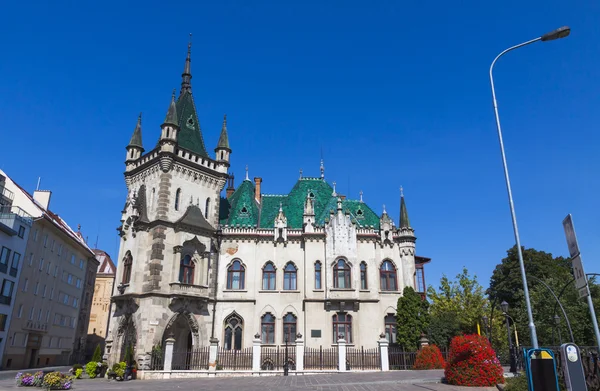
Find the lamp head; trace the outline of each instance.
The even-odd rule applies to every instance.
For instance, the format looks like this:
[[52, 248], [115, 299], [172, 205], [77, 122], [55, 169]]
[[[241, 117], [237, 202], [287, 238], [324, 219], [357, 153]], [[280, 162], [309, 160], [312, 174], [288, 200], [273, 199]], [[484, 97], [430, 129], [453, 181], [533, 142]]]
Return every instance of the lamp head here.
[[560, 317], [557, 315], [555, 315], [554, 318], [555, 324], [558, 325], [560, 324]]
[[564, 26], [545, 34], [541, 37], [541, 41], [547, 41], [554, 40], [566, 37], [570, 34], [570, 27], [566, 26]]
[[506, 313], [508, 310], [509, 305], [508, 304], [506, 301], [503, 301], [501, 304], [501, 308], [504, 313]]

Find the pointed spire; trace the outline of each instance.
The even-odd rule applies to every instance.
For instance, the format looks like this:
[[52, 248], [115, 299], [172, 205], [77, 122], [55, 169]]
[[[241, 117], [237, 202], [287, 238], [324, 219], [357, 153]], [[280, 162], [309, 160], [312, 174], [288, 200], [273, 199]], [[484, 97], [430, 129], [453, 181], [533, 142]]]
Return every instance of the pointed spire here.
[[176, 126], [178, 127], [179, 122], [175, 98], [175, 89], [173, 89], [171, 102], [170, 103], [166, 117], [164, 123], [169, 125]]
[[225, 149], [230, 150], [227, 128], [227, 115], [225, 114], [224, 116], [221, 133], [215, 151], [219, 149]]
[[340, 212], [342, 211], [342, 200], [339, 196], [337, 199], [337, 211]]
[[249, 181], [248, 165], [246, 165], [245, 170], [246, 173], [245, 180]]
[[410, 228], [410, 223], [407, 211], [406, 204], [404, 198], [403, 189], [402, 187], [400, 188], [401, 194], [400, 215], [400, 228]]
[[279, 211], [281, 213], [283, 213], [282, 204], [282, 202], [280, 202]]
[[386, 206], [387, 205], [383, 204], [383, 215], [387, 215]]
[[362, 190], [359, 192], [360, 196], [360, 202], [363, 203], [363, 192]]
[[324, 171], [325, 173], [324, 161], [325, 160], [321, 159], [320, 164], [320, 171], [321, 179], [324, 179]]
[[334, 180], [333, 185], [333, 189], [332, 196], [335, 197], [337, 196], [336, 189], [336, 183]]
[[302, 168], [300, 168], [299, 173], [299, 179], [302, 179], [303, 177], [303, 172]]
[[186, 91], [191, 94], [191, 77], [192, 79], [191, 70], [191, 51], [192, 39], [192, 35], [190, 32], [190, 36], [188, 46], [188, 50], [184, 68], [184, 71], [182, 75], [182, 80], [180, 94], [181, 95]]
[[142, 138], [142, 129], [141, 127], [142, 113], [140, 113], [138, 118], [137, 123], [132, 136], [129, 144], [128, 147], [137, 147], [142, 149], [143, 151]]

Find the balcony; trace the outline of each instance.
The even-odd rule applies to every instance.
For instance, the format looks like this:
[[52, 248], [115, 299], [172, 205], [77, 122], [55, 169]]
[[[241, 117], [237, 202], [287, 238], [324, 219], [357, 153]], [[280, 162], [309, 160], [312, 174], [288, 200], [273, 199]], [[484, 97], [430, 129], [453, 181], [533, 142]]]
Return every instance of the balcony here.
[[3, 231], [7, 231], [6, 227], [7, 228], [12, 231], [7, 234], [14, 235], [19, 232], [19, 226], [25, 224], [31, 226], [33, 221], [32, 216], [25, 211], [19, 207], [6, 205], [7, 206], [0, 206], [0, 229], [4, 228]]
[[48, 330], [48, 324], [45, 322], [29, 320], [23, 327], [23, 330], [45, 332]]
[[[4, 200], [8, 202], [5, 203], [12, 204], [12, 200], [14, 199], [14, 193], [6, 188], [5, 187], [1, 187], [0, 190], [0, 200]], [[1, 203], [4, 204], [4, 202]]]
[[184, 284], [177, 282], [169, 283], [170, 287], [170, 293], [176, 295], [181, 296], [200, 297], [207, 298], [209, 295], [209, 288], [205, 286]]

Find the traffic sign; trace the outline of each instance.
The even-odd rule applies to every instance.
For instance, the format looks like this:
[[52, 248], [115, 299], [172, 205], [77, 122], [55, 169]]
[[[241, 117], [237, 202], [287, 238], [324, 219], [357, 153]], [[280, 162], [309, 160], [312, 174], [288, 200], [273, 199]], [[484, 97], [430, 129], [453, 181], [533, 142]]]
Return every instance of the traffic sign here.
[[566, 236], [568, 246], [570, 254], [572, 258], [576, 256], [580, 253], [578, 244], [575, 232], [571, 213], [563, 220], [563, 225]]

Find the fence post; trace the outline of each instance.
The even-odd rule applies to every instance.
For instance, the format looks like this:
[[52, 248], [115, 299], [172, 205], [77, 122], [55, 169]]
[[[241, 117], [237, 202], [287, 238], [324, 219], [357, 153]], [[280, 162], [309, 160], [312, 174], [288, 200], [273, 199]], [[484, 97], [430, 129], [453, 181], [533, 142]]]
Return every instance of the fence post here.
[[379, 336], [380, 338], [378, 342], [380, 354], [381, 370], [384, 371], [389, 371], [389, 357], [388, 352], [389, 342], [386, 337], [384, 333], [383, 333]]
[[301, 333], [298, 333], [296, 337], [296, 370], [297, 372], [305, 370], [304, 369], [304, 344], [303, 337]]
[[209, 371], [216, 371], [217, 364], [218, 348], [218, 344], [219, 340], [216, 338], [211, 338], [210, 340], [209, 357]]
[[340, 334], [338, 338], [338, 371], [342, 372], [347, 370], [346, 361], [346, 340], [345, 340], [343, 335]]
[[165, 343], [165, 352], [164, 371], [171, 371], [172, 369], [172, 363], [174, 347], [175, 340], [171, 334], [166, 340]]
[[261, 367], [261, 344], [260, 333], [259, 335], [258, 333], [254, 335], [253, 345], [252, 362], [252, 372], [256, 372], [260, 371]]

